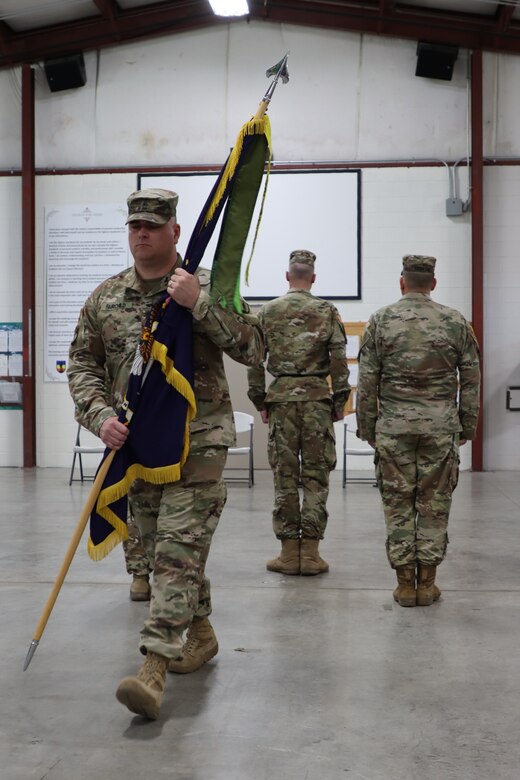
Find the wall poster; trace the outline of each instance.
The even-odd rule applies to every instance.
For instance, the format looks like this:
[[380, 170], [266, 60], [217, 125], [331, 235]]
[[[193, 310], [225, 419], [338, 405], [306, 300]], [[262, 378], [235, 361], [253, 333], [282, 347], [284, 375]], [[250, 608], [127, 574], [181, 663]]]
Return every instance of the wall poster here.
[[45, 339], [44, 382], [67, 382], [66, 373], [69, 346], [72, 339], [80, 311], [86, 299], [99, 283], [127, 267], [129, 262], [126, 221], [127, 211], [122, 204], [89, 204], [49, 206], [45, 210]]

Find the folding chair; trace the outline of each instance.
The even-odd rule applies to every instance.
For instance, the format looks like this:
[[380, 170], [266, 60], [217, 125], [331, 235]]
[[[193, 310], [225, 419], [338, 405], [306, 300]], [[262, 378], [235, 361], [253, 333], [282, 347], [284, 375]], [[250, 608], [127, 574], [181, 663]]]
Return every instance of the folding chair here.
[[343, 474], [342, 485], [345, 489], [347, 482], [358, 483], [363, 483], [367, 482], [375, 483], [375, 479], [373, 474], [370, 476], [347, 476], [347, 456], [370, 456], [373, 460], [374, 450], [368, 445], [362, 448], [358, 447], [353, 448], [348, 446], [348, 435], [355, 436], [355, 430], [348, 425], [348, 418], [344, 423], [343, 452]]
[[[83, 466], [83, 455], [100, 454], [104, 454], [105, 447], [99, 438], [95, 436], [88, 431], [80, 424], [78, 424], [75, 443], [73, 447], [73, 457], [69, 482], [69, 486], [74, 482], [81, 482], [93, 480], [95, 475], [86, 475]], [[81, 435], [88, 437], [90, 441], [89, 445], [81, 444]], [[78, 462], [80, 474], [79, 478], [74, 476], [76, 461]]]
[[[228, 448], [228, 456], [243, 455], [248, 455], [247, 476], [243, 477], [226, 475], [226, 471], [234, 470], [240, 467], [235, 467], [227, 468], [224, 473], [224, 477], [226, 481], [247, 481], [250, 488], [254, 483], [254, 441], [253, 437], [254, 431], [254, 418], [251, 414], [235, 411], [233, 414], [236, 432], [239, 439], [241, 434], [249, 434], [247, 438], [248, 444]], [[241, 436], [245, 439], [247, 437]]]

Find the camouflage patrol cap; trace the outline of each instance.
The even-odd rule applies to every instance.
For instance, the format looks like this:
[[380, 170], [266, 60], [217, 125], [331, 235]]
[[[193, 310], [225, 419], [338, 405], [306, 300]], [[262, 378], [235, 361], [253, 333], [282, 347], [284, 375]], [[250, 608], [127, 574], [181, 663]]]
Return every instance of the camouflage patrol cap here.
[[126, 224], [133, 221], [144, 220], [156, 224], [166, 224], [171, 218], [176, 216], [176, 208], [178, 200], [178, 194], [169, 190], [157, 188], [139, 190], [133, 193], [127, 198], [128, 212], [128, 216]]
[[290, 254], [289, 261], [289, 265], [295, 264], [295, 263], [307, 265], [313, 267], [316, 259], [316, 255], [312, 252], [308, 250], [293, 250]]
[[416, 272], [429, 273], [433, 274], [435, 271], [436, 258], [430, 256], [416, 255], [407, 255], [403, 257], [403, 272]]

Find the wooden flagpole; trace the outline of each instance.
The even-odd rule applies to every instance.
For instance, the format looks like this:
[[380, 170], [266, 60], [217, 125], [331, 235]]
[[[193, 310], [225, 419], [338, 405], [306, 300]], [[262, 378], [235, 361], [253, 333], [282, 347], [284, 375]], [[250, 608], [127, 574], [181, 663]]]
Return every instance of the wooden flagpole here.
[[59, 593], [92, 511], [95, 505], [106, 475], [114, 457], [116, 450], [112, 450], [101, 465], [97, 474], [73, 535], [52, 589], [44, 608], [29, 648], [25, 661], [23, 669], [27, 669], [37, 648]]

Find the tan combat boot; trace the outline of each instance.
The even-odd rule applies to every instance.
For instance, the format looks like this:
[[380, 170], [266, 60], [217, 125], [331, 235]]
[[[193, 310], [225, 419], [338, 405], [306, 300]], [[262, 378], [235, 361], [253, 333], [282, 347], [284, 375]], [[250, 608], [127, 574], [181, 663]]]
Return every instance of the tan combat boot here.
[[210, 622], [206, 617], [201, 619], [194, 619], [188, 629], [187, 635], [187, 639], [183, 646], [182, 655], [181, 659], [173, 659], [169, 661], [168, 671], [181, 674], [191, 673], [195, 671], [217, 654], [218, 650], [218, 642], [215, 634]]
[[296, 575], [300, 573], [300, 539], [281, 539], [282, 548], [278, 557], [268, 561], [266, 565], [266, 570], [282, 573], [288, 575]]
[[130, 589], [130, 599], [133, 601], [150, 601], [151, 590], [148, 575], [135, 575], [134, 573]]
[[436, 570], [437, 566], [425, 566], [419, 562], [418, 569], [417, 596], [417, 605], [422, 606], [429, 606], [439, 599], [441, 592], [439, 588], [435, 584]]
[[315, 575], [329, 571], [329, 566], [327, 562], [319, 556], [319, 539], [309, 539], [304, 538], [301, 540], [300, 561], [300, 573], [303, 575]]
[[415, 607], [417, 603], [417, 593], [415, 587], [415, 567], [402, 566], [395, 569], [398, 582], [398, 586], [393, 593], [394, 600], [402, 607]]
[[117, 689], [116, 694], [117, 699], [131, 711], [154, 721], [158, 718], [165, 686], [168, 658], [162, 656], [152, 652], [148, 652], [144, 662], [135, 677], [129, 676], [122, 679]]

